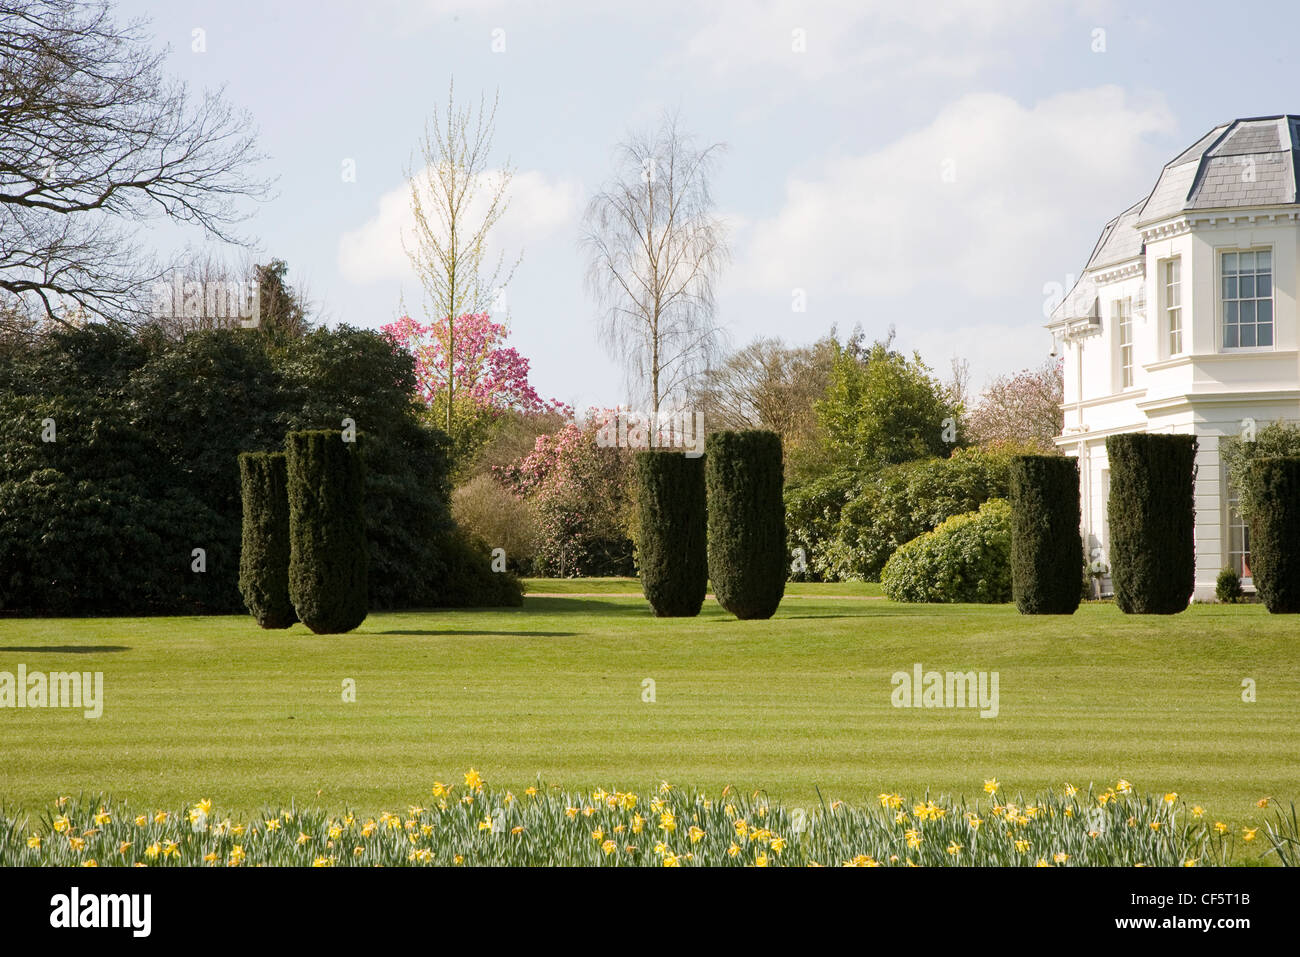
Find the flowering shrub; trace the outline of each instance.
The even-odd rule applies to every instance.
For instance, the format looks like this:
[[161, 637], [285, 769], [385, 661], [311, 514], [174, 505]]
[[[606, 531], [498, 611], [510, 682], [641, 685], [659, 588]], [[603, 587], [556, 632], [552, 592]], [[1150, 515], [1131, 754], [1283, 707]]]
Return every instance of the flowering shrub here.
[[596, 436], [603, 418], [592, 409], [584, 426], [570, 421], [555, 434], [538, 436], [534, 450], [514, 464], [494, 471], [499, 479], [515, 494], [532, 502], [539, 520], [534, 573], [545, 576], [577, 577], [633, 574], [632, 545], [629, 533], [633, 475], [631, 453], [625, 449], [599, 446]]
[[907, 602], [959, 602], [992, 603], [1009, 602], [1012, 597], [1010, 562], [1010, 508], [1004, 499], [991, 499], [977, 511], [955, 516], [899, 548], [885, 565], [881, 577], [882, 590], [891, 600]]
[[513, 409], [528, 413], [559, 411], [571, 414], [571, 409], [554, 399], [543, 401], [528, 381], [530, 363], [514, 348], [503, 345], [509, 334], [505, 324], [493, 322], [487, 313], [461, 315], [453, 324], [447, 317], [425, 326], [406, 315], [382, 327], [381, 331], [415, 356], [418, 393], [427, 405], [446, 401], [448, 366], [452, 368], [454, 390], [458, 398], [467, 398], [480, 408], [498, 411]]
[[[0, 812], [0, 866], [397, 866], [401, 865], [628, 866], [1189, 866], [1230, 864], [1237, 830], [1182, 801], [1176, 793], [1142, 796], [1123, 780], [1102, 791], [1066, 787], [1029, 798], [1004, 796], [996, 779], [985, 782], [985, 798], [974, 802], [886, 793], [865, 807], [836, 801], [807, 809], [782, 806], [758, 791], [747, 797], [727, 787], [715, 797], [663, 783], [649, 795], [616, 790], [573, 793], [539, 784], [518, 794], [488, 786], [472, 768], [461, 787], [434, 782], [430, 797], [400, 812], [330, 814], [323, 810], [267, 809], [252, 815], [234, 814], [206, 799], [182, 810], [132, 809], [125, 804], [61, 798], [35, 822]], [[1283, 862], [1294, 862], [1294, 820], [1281, 815], [1263, 830]], [[1242, 842], [1252, 842], [1260, 828], [1242, 826]]]
[[[488, 438], [493, 424], [504, 412], [514, 411], [529, 415], [561, 414], [568, 419], [573, 409], [555, 399], [543, 400], [529, 382], [530, 362], [514, 348], [504, 345], [510, 333], [505, 324], [493, 322], [487, 313], [461, 315], [453, 322], [447, 317], [427, 326], [405, 316], [380, 328], [382, 333], [414, 357], [418, 398], [426, 405], [432, 423], [446, 430], [448, 400], [452, 406], [452, 441], [457, 461], [467, 461]], [[449, 370], [452, 378], [452, 396], [448, 397]]]

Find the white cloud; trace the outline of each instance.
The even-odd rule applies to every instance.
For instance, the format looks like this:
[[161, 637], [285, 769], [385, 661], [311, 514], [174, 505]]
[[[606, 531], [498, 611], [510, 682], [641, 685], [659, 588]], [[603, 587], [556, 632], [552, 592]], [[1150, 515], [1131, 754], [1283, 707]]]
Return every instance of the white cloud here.
[[[726, 0], [708, 5], [711, 18], [687, 39], [685, 56], [706, 61], [717, 76], [765, 68], [787, 69], [812, 80], [830, 77], [858, 67], [869, 66], [878, 78], [884, 70], [893, 84], [915, 75], [968, 76], [995, 62], [1011, 41], [1059, 20], [1060, 10], [1038, 0], [932, 0], [910, 3], [893, 0], [819, 0], [816, 4], [797, 0]], [[805, 52], [795, 53], [796, 29], [805, 43]]]
[[[342, 235], [338, 247], [339, 271], [346, 280], [357, 282], [412, 278], [413, 274], [402, 241], [413, 247], [414, 224], [409, 184], [405, 183], [379, 197], [375, 214], [361, 226]], [[577, 181], [549, 178], [538, 170], [516, 172], [509, 186], [509, 208], [491, 233], [493, 262], [497, 250], [505, 251], [508, 263], [525, 246], [576, 225], [581, 206], [582, 188]], [[471, 207], [467, 215], [469, 222], [477, 221], [499, 171], [485, 171], [482, 187], [478, 192], [478, 209]], [[416, 175], [417, 181], [423, 181], [423, 172]]]
[[[733, 280], [739, 287], [768, 292], [803, 288], [822, 293], [894, 298], [947, 286], [963, 297], [992, 299], [1029, 283], [1036, 291], [1046, 281], [1078, 268], [1089, 250], [1078, 244], [1079, 235], [1096, 236], [1105, 221], [1138, 199], [1154, 182], [1166, 157], [1148, 142], [1151, 135], [1171, 132], [1175, 124], [1162, 98], [1135, 100], [1114, 86], [1056, 95], [1027, 108], [1000, 94], [970, 94], [953, 103], [926, 126], [875, 151], [828, 161], [815, 175], [788, 179], [784, 204], [775, 216], [755, 223], [745, 238]], [[962, 302], [941, 303], [919, 301], [913, 311], [946, 314], [955, 325], [970, 321]]]
[[940, 380], [947, 381], [951, 374], [951, 362], [954, 358], [968, 362], [970, 377], [970, 399], [974, 402], [996, 376], [1039, 367], [1047, 357], [1052, 341], [1037, 321], [1019, 324], [987, 322], [963, 324], [941, 329], [900, 328], [895, 344], [898, 349], [908, 354], [918, 351]]

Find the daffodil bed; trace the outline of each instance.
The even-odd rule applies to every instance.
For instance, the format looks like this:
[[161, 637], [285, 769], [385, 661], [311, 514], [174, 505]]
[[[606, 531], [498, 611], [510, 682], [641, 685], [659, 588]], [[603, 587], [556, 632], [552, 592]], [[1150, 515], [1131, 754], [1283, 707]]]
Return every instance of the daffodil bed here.
[[[583, 866], [1196, 866], [1232, 864], [1237, 841], [1258, 841], [1260, 828], [1235, 829], [1173, 793], [1142, 796], [1124, 779], [1100, 792], [1067, 786], [1032, 798], [1004, 796], [996, 778], [984, 782], [985, 797], [972, 803], [881, 793], [873, 804], [854, 806], [838, 801], [808, 809], [782, 806], [758, 792], [746, 796], [727, 789], [714, 796], [664, 783], [647, 795], [617, 790], [571, 793], [539, 783], [519, 793], [488, 786], [473, 768], [458, 787], [436, 782], [426, 803], [368, 817], [352, 812], [334, 815], [318, 810], [268, 809], [252, 816], [231, 812], [205, 799], [184, 810], [134, 810], [123, 804], [60, 798], [36, 820], [0, 816], [0, 865], [113, 866], [398, 866], [402, 865]], [[1263, 828], [1269, 847], [1263, 857], [1298, 863], [1294, 805], [1289, 816], [1280, 811]]]
[[[540, 777], [580, 791], [668, 779], [717, 796], [726, 785], [748, 794], [759, 788], [786, 807], [818, 807], [820, 793], [869, 804], [881, 790], [982, 799], [979, 782], [997, 772], [1029, 795], [1070, 782], [1102, 788], [1120, 778], [1193, 797], [1234, 829], [1263, 826], [1267, 816], [1255, 804], [1264, 795], [1284, 804], [1299, 798], [1300, 687], [1294, 619], [1253, 606], [1195, 606], [1176, 616], [1124, 616], [1113, 605], [1087, 604], [1074, 616], [1021, 616], [1010, 606], [906, 605], [858, 596], [844, 599], [795, 591], [770, 621], [737, 621], [709, 601], [695, 620], [655, 619], [639, 597], [529, 597], [519, 609], [372, 614], [354, 634], [314, 636], [301, 626], [267, 633], [246, 616], [127, 619], [0, 619], [0, 670], [103, 672], [103, 713], [93, 720], [72, 708], [0, 709], [0, 807], [36, 817], [55, 795], [110, 794], [134, 807], [175, 808], [209, 794], [227, 808], [294, 807], [351, 808], [364, 820], [426, 794], [433, 779], [453, 780], [470, 765], [518, 796]], [[894, 708], [892, 674], [923, 668], [1000, 673], [998, 717], [982, 719], [975, 708]], [[1241, 860], [1258, 853], [1258, 842], [1238, 845]]]

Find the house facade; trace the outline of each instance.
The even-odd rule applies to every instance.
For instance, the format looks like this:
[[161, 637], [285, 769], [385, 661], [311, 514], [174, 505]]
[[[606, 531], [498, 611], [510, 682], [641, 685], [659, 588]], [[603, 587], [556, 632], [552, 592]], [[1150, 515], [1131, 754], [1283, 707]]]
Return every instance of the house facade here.
[[[1109, 570], [1107, 435], [1129, 432], [1190, 433], [1198, 437], [1196, 496], [1196, 599], [1212, 599], [1219, 569], [1233, 565], [1250, 586], [1249, 534], [1236, 509], [1219, 453], [1223, 437], [1244, 436], [1273, 421], [1300, 422], [1300, 315], [1297, 311], [1300, 235], [1297, 173], [1300, 168], [1300, 115], [1241, 119], [1215, 128], [1164, 167], [1151, 193], [1107, 223], [1078, 281], [1051, 314], [1047, 326], [1064, 363], [1064, 428], [1055, 441], [1062, 452], [1080, 459], [1082, 531], [1092, 561]], [[1112, 583], [1103, 575], [1099, 586], [1109, 592]]]

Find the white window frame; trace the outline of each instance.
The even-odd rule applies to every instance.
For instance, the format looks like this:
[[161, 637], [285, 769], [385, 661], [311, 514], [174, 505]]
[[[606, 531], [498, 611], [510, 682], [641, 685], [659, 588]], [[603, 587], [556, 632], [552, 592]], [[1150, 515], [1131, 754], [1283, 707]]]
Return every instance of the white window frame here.
[[1114, 333], [1117, 380], [1119, 388], [1114, 391], [1123, 391], [1131, 388], [1135, 385], [1134, 366], [1134, 350], [1132, 304], [1131, 296], [1112, 300], [1111, 310]]
[[[1167, 355], [1171, 357], [1186, 353], [1186, 344], [1184, 336], [1181, 264], [1181, 256], [1174, 256], [1162, 262], [1161, 276], [1164, 343]], [[1171, 281], [1170, 274], [1175, 269], [1178, 275]]]
[[[1248, 524], [1242, 519], [1237, 509], [1238, 497], [1229, 483], [1227, 466], [1224, 462], [1221, 486], [1224, 491], [1223, 499], [1224, 505], [1223, 546], [1224, 564], [1235, 569], [1244, 584], [1253, 586], [1253, 575], [1249, 568], [1249, 559], [1251, 552]], [[1242, 549], [1234, 549], [1233, 532], [1241, 531]]]
[[[1268, 352], [1276, 350], [1277, 336], [1276, 284], [1276, 261], [1273, 246], [1215, 247], [1216, 262], [1215, 266], [1216, 282], [1215, 298], [1218, 317], [1218, 347], [1220, 352]], [[1270, 288], [1268, 297], [1253, 296], [1242, 299], [1239, 285], [1237, 298], [1225, 297], [1226, 280], [1224, 265], [1226, 255], [1255, 254], [1261, 252], [1268, 253], [1270, 261]], [[1257, 311], [1259, 301], [1269, 301], [1270, 316], [1269, 323], [1271, 342], [1266, 345], [1227, 345], [1228, 315], [1228, 303], [1239, 304], [1246, 301], [1254, 303]], [[1251, 273], [1252, 279], [1258, 278], [1258, 270]], [[1259, 323], [1257, 319], [1254, 324], [1257, 337]], [[1238, 343], [1241, 325], [1238, 317]], [[1234, 279], [1241, 277], [1239, 272]]]

